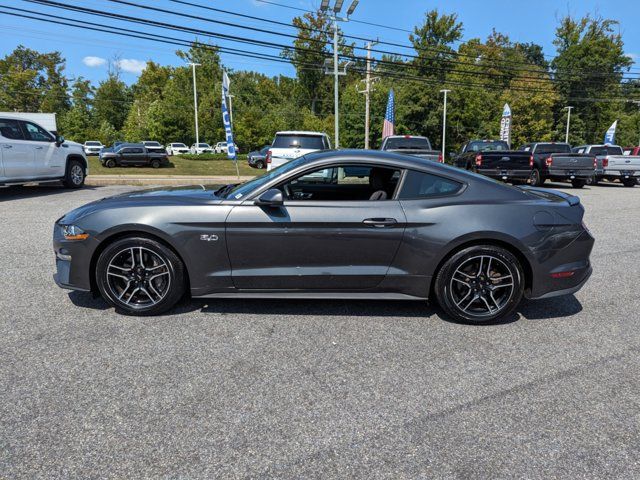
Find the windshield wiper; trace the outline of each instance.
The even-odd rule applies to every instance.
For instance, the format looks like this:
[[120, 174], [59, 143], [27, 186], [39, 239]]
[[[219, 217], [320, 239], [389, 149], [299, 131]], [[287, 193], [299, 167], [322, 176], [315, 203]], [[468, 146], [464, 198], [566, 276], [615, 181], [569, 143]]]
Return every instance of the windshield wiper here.
[[235, 187], [240, 184], [227, 184], [214, 192], [215, 195], [221, 198], [226, 198], [226, 195]]

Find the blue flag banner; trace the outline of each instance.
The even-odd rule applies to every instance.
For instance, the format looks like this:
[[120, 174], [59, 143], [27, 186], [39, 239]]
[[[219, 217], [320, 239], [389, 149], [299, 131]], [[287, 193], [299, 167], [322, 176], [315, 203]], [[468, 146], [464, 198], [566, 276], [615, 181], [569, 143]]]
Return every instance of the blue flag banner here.
[[235, 145], [233, 137], [232, 126], [229, 111], [227, 105], [227, 100], [229, 93], [229, 78], [226, 72], [223, 69], [222, 90], [222, 114], [225, 131], [227, 146], [227, 152], [228, 158], [235, 161], [237, 159]]
[[509, 105], [505, 103], [504, 107], [501, 121], [500, 132], [500, 140], [505, 141], [511, 147], [511, 133], [512, 117], [512, 113]]
[[604, 144], [615, 144], [615, 136], [617, 127], [617, 123], [618, 121], [616, 120], [607, 131], [605, 135], [604, 142]]

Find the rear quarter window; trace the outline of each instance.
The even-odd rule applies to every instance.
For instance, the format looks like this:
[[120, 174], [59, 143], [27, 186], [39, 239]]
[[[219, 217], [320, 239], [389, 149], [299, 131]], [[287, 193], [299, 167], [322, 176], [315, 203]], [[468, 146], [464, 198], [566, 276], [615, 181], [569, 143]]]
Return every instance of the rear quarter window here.
[[453, 195], [459, 192], [462, 188], [463, 184], [459, 182], [428, 173], [408, 170], [398, 197], [400, 199], [417, 199]]

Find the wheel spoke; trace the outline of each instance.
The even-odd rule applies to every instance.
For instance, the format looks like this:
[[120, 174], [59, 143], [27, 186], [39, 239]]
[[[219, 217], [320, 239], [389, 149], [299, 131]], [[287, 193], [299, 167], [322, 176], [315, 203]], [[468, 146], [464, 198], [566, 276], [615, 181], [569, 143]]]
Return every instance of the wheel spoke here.
[[484, 257], [482, 256], [480, 256], [480, 262], [477, 275], [478, 277], [481, 273], [482, 274], [483, 261]]
[[488, 265], [486, 269], [486, 274], [487, 278], [490, 278], [491, 269], [491, 265], [493, 258], [491, 257], [489, 257]]
[[122, 291], [118, 298], [120, 300], [122, 299], [125, 294], [128, 290], [131, 285], [131, 282], [128, 282], [125, 287]]
[[471, 288], [471, 286], [466, 282], [462, 280], [458, 279], [454, 277], [453, 280], [454, 281], [466, 286], [466, 287]]
[[495, 306], [498, 310], [500, 309], [500, 305], [499, 304], [496, 300], [494, 296], [492, 291], [489, 292], [490, 297], [493, 302]]
[[131, 260], [132, 264], [131, 267], [132, 269], [136, 266], [134, 250], [132, 247], [130, 250], [131, 256]]
[[489, 313], [492, 313], [493, 311], [491, 307], [486, 299], [484, 295], [483, 295], [479, 297], [484, 303], [486, 306]]
[[151, 301], [154, 306], [157, 302], [156, 301], [151, 295], [146, 288], [142, 287], [140, 287], [140, 291], [142, 291]]
[[137, 288], [135, 288], [129, 296], [125, 303], [128, 305], [131, 301], [133, 297], [140, 289], [138, 286]]
[[122, 279], [128, 282], [129, 282], [129, 277], [119, 274], [111, 272], [107, 272], [107, 275]]
[[491, 290], [494, 291], [500, 288], [511, 287], [513, 286], [513, 283], [508, 283], [510, 284], [503, 284], [495, 285], [491, 287]]
[[463, 302], [471, 295], [472, 291], [470, 289], [465, 296], [458, 302], [455, 305], [459, 307], [462, 302]]
[[143, 268], [145, 268], [143, 257], [143, 250], [141, 246], [139, 249], [140, 262], [140, 266]]
[[154, 280], [159, 277], [166, 275], [169, 275], [169, 272], [161, 272], [163, 273], [156, 274], [149, 278], [149, 282], [153, 281]]
[[108, 268], [114, 268], [118, 270], [126, 272], [130, 272], [131, 269], [125, 267], [121, 267], [113, 264], [110, 264]]
[[472, 298], [462, 310], [464, 312], [466, 312], [471, 305], [478, 299], [478, 295], [473, 295], [473, 297]]

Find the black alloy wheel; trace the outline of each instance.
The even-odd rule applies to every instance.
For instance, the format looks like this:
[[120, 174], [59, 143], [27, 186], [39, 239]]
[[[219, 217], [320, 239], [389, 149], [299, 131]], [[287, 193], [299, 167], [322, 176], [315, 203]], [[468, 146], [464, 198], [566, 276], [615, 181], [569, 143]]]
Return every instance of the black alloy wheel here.
[[518, 259], [510, 252], [500, 247], [489, 245], [469, 247], [455, 254], [444, 263], [436, 278], [435, 292], [438, 302], [444, 311], [456, 321], [477, 324], [487, 323], [504, 318], [513, 312], [522, 299], [524, 291], [524, 274]]
[[530, 185], [536, 187], [542, 186], [544, 183], [544, 179], [541, 174], [541, 172], [537, 169], [533, 169], [530, 176]]
[[159, 314], [173, 307], [184, 294], [186, 286], [184, 265], [178, 256], [168, 247], [154, 239], [142, 237], [120, 239], [110, 245], [101, 253], [96, 266], [96, 281], [102, 297], [120, 313], [131, 315], [146, 316]]

